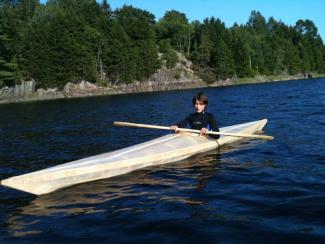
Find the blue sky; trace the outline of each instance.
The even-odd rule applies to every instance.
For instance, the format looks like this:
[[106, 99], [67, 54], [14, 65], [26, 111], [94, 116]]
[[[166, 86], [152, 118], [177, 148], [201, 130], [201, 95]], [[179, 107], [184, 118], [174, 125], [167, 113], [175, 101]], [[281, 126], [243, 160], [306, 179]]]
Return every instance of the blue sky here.
[[[298, 19], [309, 19], [313, 21], [317, 27], [320, 34], [325, 43], [325, 0], [108, 0], [109, 3], [114, 10], [121, 7], [125, 4], [144, 9], [154, 14], [157, 20], [162, 17], [166, 11], [174, 9], [186, 14], [187, 18], [191, 21], [196, 20], [202, 21], [204, 18], [213, 16], [220, 19], [225, 22], [227, 27], [231, 26], [236, 22], [239, 24], [243, 24], [247, 22], [251, 11], [254, 10], [260, 11], [263, 16], [267, 19], [272, 16], [277, 20], [281, 20], [288, 25], [294, 25]], [[47, 2], [44, 0], [40, 2]]]
[[163, 16], [167, 10], [173, 9], [185, 13], [187, 17], [190, 21], [197, 20], [202, 21], [204, 18], [213, 16], [220, 19], [225, 22], [227, 27], [232, 26], [235, 21], [239, 24], [243, 24], [247, 22], [251, 11], [254, 10], [260, 11], [263, 16], [267, 19], [272, 16], [277, 20], [281, 20], [288, 25], [294, 25], [298, 19], [309, 19], [313, 21], [317, 27], [322, 38], [325, 42], [325, 0], [107, 0], [113, 9], [122, 7], [125, 4], [147, 10], [155, 15], [157, 20]]

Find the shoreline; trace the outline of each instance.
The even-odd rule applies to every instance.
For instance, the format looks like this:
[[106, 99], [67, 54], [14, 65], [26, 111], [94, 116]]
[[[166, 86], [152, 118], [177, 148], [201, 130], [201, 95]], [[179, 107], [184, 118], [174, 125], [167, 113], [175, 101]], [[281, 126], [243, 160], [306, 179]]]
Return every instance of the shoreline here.
[[39, 97], [36, 92], [28, 96], [22, 97], [17, 97], [13, 96], [0, 100], [0, 105], [3, 104], [22, 103], [44, 101], [55, 100], [72, 99], [94, 97], [98, 97], [116, 95], [121, 95], [143, 93], [154, 92], [171, 91], [193, 89], [198, 88], [221, 87], [229, 86], [244, 85], [264, 83], [277, 82], [295, 80], [309, 79], [311, 80], [321, 78], [325, 78], [325, 74], [314, 74], [313, 78], [307, 78], [302, 75], [288, 75], [266, 76], [258, 76], [246, 78], [242, 78], [235, 80], [217, 81], [211, 84], [200, 84], [174, 88], [168, 89], [154, 90], [150, 89], [146, 90], [128, 91], [122, 88], [124, 86], [114, 88], [110, 90], [108, 89], [102, 93], [98, 94], [91, 94], [93, 93], [85, 94], [79, 94], [72, 96], [65, 96], [61, 93], [57, 96], [43, 97]]

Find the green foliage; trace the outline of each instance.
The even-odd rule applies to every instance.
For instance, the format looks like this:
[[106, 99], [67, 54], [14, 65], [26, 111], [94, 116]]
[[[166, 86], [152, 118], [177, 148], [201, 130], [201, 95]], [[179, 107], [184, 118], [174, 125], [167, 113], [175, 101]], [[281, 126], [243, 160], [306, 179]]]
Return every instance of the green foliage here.
[[178, 60], [176, 50], [191, 60], [200, 77], [207, 83], [211, 83], [218, 79], [225, 79], [233, 77], [249, 77], [256, 74], [273, 75], [319, 72], [325, 72], [325, 46], [314, 23], [310, 20], [298, 20], [294, 26], [289, 26], [271, 17], [267, 21], [259, 11], [252, 11], [245, 25], [235, 25], [227, 29], [223, 21], [216, 18], [206, 18], [203, 22], [195, 21], [190, 24], [185, 14], [174, 10], [168, 11], [156, 24], [154, 15], [146, 11], [130, 6], [124, 6], [113, 11], [107, 1], [85, 0], [50, 0], [45, 4], [40, 4], [39, 0], [21, 0], [19, 1], [1, 1], [0, 6], [0, 86], [12, 86], [27, 78], [35, 79], [38, 87], [62, 87], [68, 82], [75, 82], [86, 80], [93, 82], [130, 83], [135, 80], [146, 80], [161, 66], [157, 50], [162, 54], [168, 68], [174, 68]]
[[177, 62], [178, 62], [178, 58], [177, 54], [173, 48], [172, 47], [169, 39], [162, 39], [164, 40], [160, 40], [158, 44], [159, 46], [159, 50], [162, 54], [163, 52], [163, 59], [166, 60], [166, 67], [170, 69], [174, 68]]
[[293, 46], [291, 46], [289, 45], [287, 50], [286, 52], [285, 59], [285, 63], [289, 73], [291, 75], [298, 73], [301, 69], [298, 50]]
[[93, 6], [89, 6], [91, 1], [49, 1], [46, 8], [39, 9], [28, 27], [25, 39], [25, 49], [24, 53], [25, 60], [24, 65], [27, 69], [28, 75], [38, 80], [38, 85], [42, 87], [57, 87], [61, 88], [68, 82], [74, 82], [84, 80], [95, 82], [97, 78], [95, 59], [95, 48], [91, 40], [97, 40], [101, 35], [90, 25], [94, 24], [86, 22], [90, 15], [96, 13], [95, 7], [98, 5], [93, 0]]
[[250, 58], [249, 47], [247, 43], [239, 37], [234, 40], [232, 48], [233, 48], [233, 51], [236, 68], [236, 73], [239, 78], [250, 76], [252, 76], [252, 72], [250, 64]]
[[216, 42], [214, 49], [212, 53], [212, 57], [211, 62], [214, 64], [215, 68], [215, 72], [217, 79], [227, 79], [228, 77], [232, 77], [234, 73], [234, 62], [230, 49], [222, 39]]
[[159, 39], [170, 39], [173, 47], [180, 52], [184, 52], [189, 49], [191, 44], [190, 41], [192, 32], [192, 28], [189, 24], [185, 14], [179, 12], [174, 10], [170, 11], [167, 11], [163, 18], [158, 22], [157, 27], [157, 34]]
[[197, 58], [197, 62], [196, 63], [203, 67], [203, 66], [207, 66], [210, 61], [213, 47], [213, 43], [207, 35], [203, 33], [201, 37], [201, 41], [198, 48]]
[[[121, 80], [125, 82], [130, 82], [135, 79], [139, 80], [143, 80], [150, 77], [160, 65], [158, 58], [158, 52], [156, 44], [156, 37], [154, 27], [155, 22], [153, 15], [146, 11], [131, 7], [132, 6], [125, 6], [121, 9], [117, 10], [116, 14], [117, 24], [123, 28], [128, 44], [126, 50], [122, 51], [122, 56], [128, 57], [124, 61], [126, 69], [122, 71], [124, 74]], [[127, 50], [129, 54], [124, 52]]]
[[250, 30], [254, 31], [261, 34], [266, 33], [267, 29], [267, 26], [265, 18], [262, 15], [259, 11], [252, 11], [248, 21], [247, 26], [250, 27]]
[[175, 79], [177, 80], [181, 78], [181, 75], [179, 70], [177, 70], [174, 76]]
[[[7, 59], [5, 57], [1, 57], [0, 55], [0, 87], [5, 86], [10, 86], [14, 85], [16, 79], [17, 63], [12, 63]], [[1, 40], [0, 42], [0, 49], [1, 47]]]
[[205, 83], [210, 84], [211, 84], [217, 80], [216, 77], [215, 73], [212, 68], [207, 67], [205, 68], [200, 68], [197, 72], [198, 75]]
[[18, 66], [16, 62], [15, 63], [14, 58], [9, 48], [11, 46], [12, 40], [5, 34], [2, 26], [0, 24], [0, 87], [5, 86], [13, 86], [18, 78], [18, 74], [17, 76], [18, 70]]
[[302, 72], [322, 72], [325, 66], [324, 59], [324, 45], [313, 22], [309, 20], [298, 20], [295, 27], [289, 27], [271, 17], [267, 22], [263, 16], [258, 11], [252, 11], [251, 15], [247, 24], [240, 26], [236, 24], [231, 29], [226, 29], [220, 20], [212, 18], [204, 20], [202, 24], [197, 22], [192, 23], [194, 31], [193, 36], [191, 54], [191, 58], [194, 63], [202, 68], [206, 67], [210, 67], [218, 79], [230, 78], [233, 74], [239, 77], [249, 77], [257, 74], [276, 75], [285, 73], [294, 74]]
[[166, 63], [166, 67], [170, 69], [174, 68], [177, 62], [178, 62], [178, 58], [177, 54], [174, 50], [170, 49], [165, 55]]

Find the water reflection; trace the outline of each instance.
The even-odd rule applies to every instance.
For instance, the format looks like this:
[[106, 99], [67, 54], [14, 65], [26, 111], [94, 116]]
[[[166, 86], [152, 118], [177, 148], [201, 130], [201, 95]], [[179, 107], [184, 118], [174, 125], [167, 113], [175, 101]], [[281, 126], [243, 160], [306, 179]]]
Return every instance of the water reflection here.
[[[163, 202], [171, 204], [178, 204], [192, 206], [200, 206], [204, 207], [207, 203], [206, 199], [187, 193], [192, 192], [204, 192], [208, 184], [209, 180], [217, 175], [219, 170], [225, 167], [247, 167], [238, 162], [234, 162], [231, 157], [226, 157], [227, 153], [234, 152], [240, 150], [249, 149], [256, 146], [256, 141], [245, 141], [234, 146], [222, 147], [219, 149], [196, 155], [188, 159], [177, 162], [144, 169], [125, 175], [109, 179], [100, 180], [77, 185], [57, 191], [51, 194], [39, 196], [30, 201], [24, 206], [20, 207], [13, 213], [7, 215], [7, 226], [10, 231], [12, 236], [36, 235], [41, 233], [38, 221], [46, 217], [59, 217], [80, 215], [107, 214], [118, 215], [127, 212], [144, 212], [151, 211], [153, 206]], [[203, 214], [203, 212], [196, 209], [191, 215], [195, 216]]]
[[[205, 89], [210, 99], [209, 111], [216, 113], [221, 127], [267, 117], [269, 122], [266, 128], [268, 134], [275, 136], [275, 141], [247, 141], [223, 147], [217, 152], [208, 153], [179, 162], [140, 170], [124, 176], [77, 185], [45, 196], [36, 197], [0, 187], [0, 242], [44, 242], [79, 241], [81, 237], [86, 242], [107, 242], [113, 235], [115, 242], [156, 241], [174, 242], [180, 241], [234, 242], [240, 240], [261, 243], [265, 237], [274, 242], [311, 242], [320, 243], [324, 238], [324, 187], [324, 140], [319, 136], [324, 134], [324, 79], [278, 83]], [[100, 98], [23, 104], [3, 105], [1, 109], [0, 124], [0, 174], [1, 179], [70, 161], [76, 159], [133, 145], [160, 136], [160, 131], [120, 129], [109, 126], [115, 120], [167, 125], [173, 123], [176, 118], [186, 116], [191, 107], [188, 100], [197, 90], [186, 90], [173, 92], [104, 97]], [[150, 114], [144, 108], [144, 104], [149, 106]]]
[[[97, 208], [98, 205], [119, 199], [137, 196], [148, 197], [152, 199], [155, 194], [159, 194], [159, 191], [155, 191], [155, 188], [168, 188], [172, 187], [180, 189], [189, 189], [188, 186], [178, 186], [178, 180], [175, 178], [166, 178], [159, 175], [163, 171], [173, 174], [179, 174], [179, 176], [188, 176], [198, 181], [198, 189], [202, 190], [202, 181], [206, 182], [217, 170], [216, 164], [219, 158], [218, 154], [214, 151], [206, 154], [200, 154], [188, 160], [157, 167], [152, 167], [141, 170], [125, 175], [109, 179], [100, 180], [81, 184], [60, 190], [50, 194], [38, 196], [26, 206], [20, 208], [21, 214], [25, 215], [44, 216], [59, 214], [90, 214], [105, 211]], [[190, 168], [197, 168], [196, 174], [188, 175]], [[139, 186], [149, 190], [139, 192]]]

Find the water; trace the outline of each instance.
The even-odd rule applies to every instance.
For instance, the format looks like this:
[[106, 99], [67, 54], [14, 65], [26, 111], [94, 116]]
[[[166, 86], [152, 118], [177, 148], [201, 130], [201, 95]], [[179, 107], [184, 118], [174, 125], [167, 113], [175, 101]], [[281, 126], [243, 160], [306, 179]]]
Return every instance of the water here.
[[[264, 132], [275, 137], [273, 141], [248, 140], [179, 162], [145, 169], [121, 176], [73, 186], [48, 195], [38, 197], [0, 186], [0, 242], [68, 242], [81, 240], [85, 242], [199, 242], [203, 241], [228, 243], [237, 242], [325, 242], [325, 132], [325, 78], [274, 83], [203, 89], [209, 96], [209, 111], [214, 113], [221, 127], [266, 118], [270, 120]], [[112, 127], [112, 121], [126, 121], [152, 124], [169, 125], [192, 112], [191, 97], [200, 90], [188, 90], [53, 101], [0, 105], [0, 179], [34, 171], [85, 157], [126, 147], [164, 135], [165, 131], [143, 129]]]

